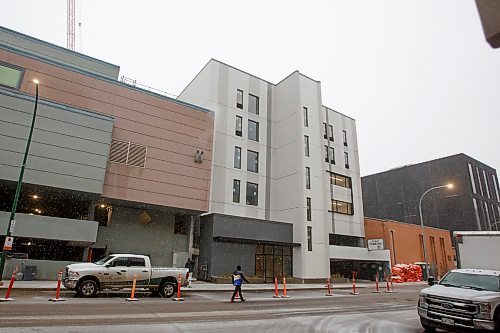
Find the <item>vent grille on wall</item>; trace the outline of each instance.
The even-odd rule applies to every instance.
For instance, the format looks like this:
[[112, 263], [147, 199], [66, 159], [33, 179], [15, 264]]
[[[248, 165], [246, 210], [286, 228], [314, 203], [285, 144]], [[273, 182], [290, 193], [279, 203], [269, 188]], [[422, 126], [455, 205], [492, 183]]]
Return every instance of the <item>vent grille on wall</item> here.
[[140, 145], [129, 142], [112, 139], [110, 148], [109, 161], [112, 162], [124, 164], [144, 168], [146, 159], [147, 146]]

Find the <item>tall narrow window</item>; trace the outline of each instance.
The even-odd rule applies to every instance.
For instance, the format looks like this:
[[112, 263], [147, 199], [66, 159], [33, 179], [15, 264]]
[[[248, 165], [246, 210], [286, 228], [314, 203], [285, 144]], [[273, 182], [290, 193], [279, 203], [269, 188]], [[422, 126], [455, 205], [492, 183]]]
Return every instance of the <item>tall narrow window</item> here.
[[240, 180], [234, 179], [233, 182], [233, 202], [238, 203], [240, 202]]
[[345, 168], [348, 169], [349, 169], [349, 159], [348, 152], [344, 152]]
[[470, 163], [468, 163], [469, 175], [470, 180], [473, 193], [477, 194], [475, 183], [473, 172], [473, 171], [472, 167]]
[[234, 157], [234, 168], [241, 169], [241, 147], [239, 147], [235, 146]]
[[312, 228], [311, 226], [307, 226], [307, 237], [308, 247], [308, 251], [312, 251]]
[[325, 151], [325, 156], [324, 158], [325, 162], [329, 162], [329, 148], [326, 144], [324, 147], [325, 148], [324, 153]]
[[311, 189], [310, 178], [310, 167], [306, 167], [306, 189]]
[[329, 148], [330, 152], [330, 163], [335, 164], [335, 155], [334, 148], [332, 147]]
[[308, 127], [308, 111], [307, 107], [303, 107], [304, 124], [304, 127]]
[[343, 130], [343, 142], [344, 146], [348, 146], [347, 139], [347, 134], [345, 130]]
[[329, 125], [329, 139], [330, 141], [334, 141], [333, 129], [333, 125]]
[[248, 139], [250, 140], [257, 141], [258, 143], [259, 139], [259, 124], [260, 123], [249, 120], [248, 123]]
[[324, 139], [328, 139], [328, 127], [327, 123], [323, 123], [324, 127]]
[[246, 204], [249, 205], [258, 206], [258, 184], [252, 183], [247, 182], [246, 195]]
[[306, 134], [304, 137], [305, 151], [305, 156], [308, 157], [309, 157], [310, 152], [309, 151], [309, 138]]
[[255, 172], [258, 173], [258, 152], [248, 150], [247, 155], [247, 171]]
[[248, 110], [250, 113], [259, 114], [259, 97], [249, 94], [249, 101]]
[[242, 136], [242, 117], [240, 116], [236, 116], [236, 120], [235, 133], [236, 136]]
[[238, 89], [237, 92], [237, 108], [242, 109], [243, 109], [243, 91]]
[[312, 211], [311, 202], [311, 198], [307, 197], [306, 200], [306, 209], [307, 221], [311, 221], [312, 219]]

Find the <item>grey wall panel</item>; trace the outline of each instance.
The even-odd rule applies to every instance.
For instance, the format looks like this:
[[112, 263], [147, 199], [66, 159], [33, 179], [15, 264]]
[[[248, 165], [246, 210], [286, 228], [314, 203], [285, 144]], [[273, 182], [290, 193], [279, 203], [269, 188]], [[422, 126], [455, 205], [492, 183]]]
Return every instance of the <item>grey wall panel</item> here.
[[[37, 117], [28, 159], [24, 182], [95, 193], [102, 193], [113, 126], [113, 118], [107, 116], [65, 106], [46, 101], [39, 101]], [[17, 180], [25, 149], [33, 112], [34, 101], [32, 97], [21, 93], [0, 89], [0, 178], [14, 181]], [[18, 168], [17, 173], [12, 167]]]
[[[79, 220], [44, 216], [21, 214], [15, 214], [16, 225], [12, 236], [30, 237], [44, 239], [48, 239], [92, 243], [96, 241], [98, 227], [98, 223], [93, 221]], [[5, 235], [10, 214], [10, 212], [0, 212], [0, 235]]]
[[245, 218], [234, 216], [218, 215], [214, 215], [213, 238], [218, 236], [225, 237], [259, 240], [293, 243], [293, 224]]
[[214, 242], [212, 255], [213, 257], [213, 263], [211, 271], [212, 276], [230, 275], [235, 270], [237, 265], [242, 265], [242, 271], [248, 276], [255, 275], [255, 244], [244, 244], [220, 242]]
[[21, 270], [23, 263], [26, 267], [26, 265], [32, 265], [37, 267], [37, 271], [35, 275], [35, 280], [43, 280], [56, 281], [58, 277], [58, 273], [61, 269], [64, 271], [66, 266], [75, 263], [70, 261], [62, 261], [42, 260], [20, 259], [7, 259], [6, 264], [4, 272], [7, 272], [7, 276], [10, 276], [16, 266]]

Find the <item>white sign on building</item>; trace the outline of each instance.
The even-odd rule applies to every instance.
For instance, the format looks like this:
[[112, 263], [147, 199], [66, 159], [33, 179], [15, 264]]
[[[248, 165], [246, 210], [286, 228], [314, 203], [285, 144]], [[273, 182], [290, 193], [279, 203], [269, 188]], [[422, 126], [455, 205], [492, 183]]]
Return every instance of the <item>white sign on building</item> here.
[[384, 250], [384, 240], [382, 239], [370, 239], [368, 240], [367, 241], [368, 245], [368, 249], [369, 251], [378, 250]]

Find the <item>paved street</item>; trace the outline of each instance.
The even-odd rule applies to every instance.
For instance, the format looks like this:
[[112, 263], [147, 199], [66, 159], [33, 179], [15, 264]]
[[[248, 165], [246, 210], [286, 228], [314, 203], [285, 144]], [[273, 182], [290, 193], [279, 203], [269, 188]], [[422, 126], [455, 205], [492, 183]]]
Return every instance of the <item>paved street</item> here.
[[422, 332], [415, 309], [419, 291], [423, 286], [414, 286], [397, 287], [397, 294], [374, 294], [370, 288], [359, 289], [360, 295], [352, 296], [349, 290], [334, 290], [335, 296], [331, 297], [324, 296], [324, 290], [294, 290], [289, 292], [290, 299], [274, 299], [271, 291], [252, 291], [244, 294], [248, 302], [229, 304], [229, 292], [200, 292], [192, 291], [184, 293], [185, 302], [175, 302], [169, 299], [155, 298], [146, 294], [140, 295], [138, 302], [131, 303], [125, 302], [126, 294], [113, 293], [92, 299], [75, 298], [72, 293], [64, 293], [65, 302], [53, 303], [47, 301], [52, 292], [45, 291], [31, 292], [19, 290], [13, 294], [14, 302], [0, 304], [0, 332], [136, 332], [141, 330], [145, 332], [227, 332], [237, 330], [248, 332]]

